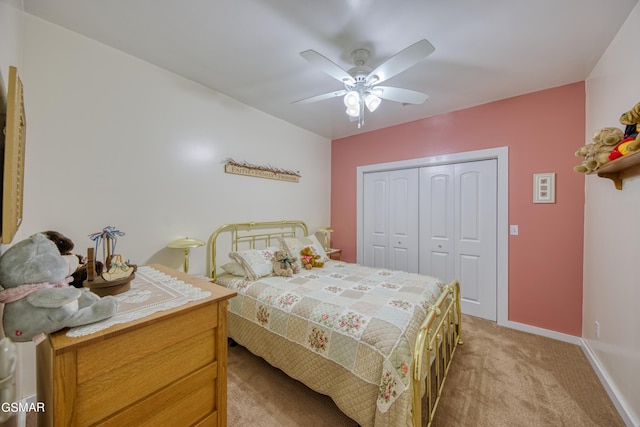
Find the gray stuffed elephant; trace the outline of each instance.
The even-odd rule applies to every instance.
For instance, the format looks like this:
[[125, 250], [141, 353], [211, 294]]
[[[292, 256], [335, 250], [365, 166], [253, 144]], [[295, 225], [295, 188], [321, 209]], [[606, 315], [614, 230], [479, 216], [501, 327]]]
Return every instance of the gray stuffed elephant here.
[[112, 317], [117, 311], [117, 300], [110, 296], [101, 298], [87, 290], [71, 287], [68, 280], [77, 266], [77, 256], [62, 256], [54, 243], [43, 234], [38, 233], [10, 247], [0, 258], [0, 285], [4, 288], [0, 293], [0, 302], [4, 302], [3, 325], [5, 335], [13, 341], [22, 342], [33, 340], [37, 342], [47, 334], [64, 328], [84, 325]]

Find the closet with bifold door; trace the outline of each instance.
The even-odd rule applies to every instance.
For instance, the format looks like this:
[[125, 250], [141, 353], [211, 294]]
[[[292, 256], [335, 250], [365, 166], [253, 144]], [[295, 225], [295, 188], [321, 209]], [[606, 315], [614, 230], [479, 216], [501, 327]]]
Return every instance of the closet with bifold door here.
[[419, 266], [418, 237], [419, 203], [419, 168], [414, 168], [406, 169], [368, 173], [364, 175], [363, 229], [364, 233], [364, 264], [373, 267], [413, 272], [418, 272]]
[[483, 160], [364, 173], [363, 179], [362, 247], [363, 263], [370, 266], [400, 270], [434, 276], [448, 282], [454, 278], [458, 279], [462, 286], [462, 309], [464, 313], [492, 320], [497, 317], [497, 159]]

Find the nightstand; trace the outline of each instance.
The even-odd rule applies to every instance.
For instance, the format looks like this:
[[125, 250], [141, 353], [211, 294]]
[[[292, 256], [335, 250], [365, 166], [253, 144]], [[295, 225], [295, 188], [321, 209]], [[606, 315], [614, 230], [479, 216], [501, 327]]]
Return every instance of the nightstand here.
[[326, 249], [325, 252], [330, 259], [334, 259], [332, 258], [334, 255], [338, 255], [338, 260], [342, 261], [342, 249], [330, 248], [328, 249]]

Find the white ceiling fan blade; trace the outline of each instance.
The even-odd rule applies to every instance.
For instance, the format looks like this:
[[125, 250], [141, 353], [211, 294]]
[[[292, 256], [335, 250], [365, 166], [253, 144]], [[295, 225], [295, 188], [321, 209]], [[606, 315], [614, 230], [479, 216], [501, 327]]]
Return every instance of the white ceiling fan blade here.
[[333, 62], [317, 52], [313, 50], [307, 50], [300, 53], [300, 55], [310, 63], [318, 68], [330, 76], [343, 83], [348, 82], [352, 83], [354, 80], [352, 76]]
[[345, 90], [341, 90], [318, 95], [306, 98], [296, 101], [292, 102], [292, 104], [306, 104], [328, 99], [345, 95], [348, 92]]
[[436, 50], [433, 45], [425, 39], [419, 41], [399, 52], [378, 66], [366, 78], [368, 84], [375, 84], [380, 83], [398, 74], [414, 65]]
[[372, 93], [380, 98], [397, 102], [408, 104], [423, 104], [429, 97], [429, 95], [419, 92], [407, 89], [384, 86], [376, 86], [370, 91]]

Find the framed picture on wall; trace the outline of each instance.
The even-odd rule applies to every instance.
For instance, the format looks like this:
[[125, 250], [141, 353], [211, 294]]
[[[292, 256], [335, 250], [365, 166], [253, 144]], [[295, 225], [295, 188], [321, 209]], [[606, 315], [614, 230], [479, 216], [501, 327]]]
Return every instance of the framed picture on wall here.
[[15, 67], [9, 67], [6, 112], [6, 119], [4, 129], [4, 152], [2, 180], [2, 244], [11, 243], [22, 221], [23, 210], [24, 171], [25, 157], [26, 123], [23, 94], [23, 86]]
[[541, 173], [533, 175], [533, 203], [555, 203], [555, 173]]

